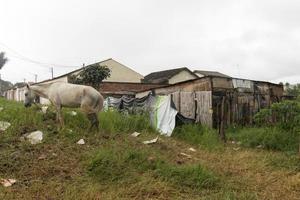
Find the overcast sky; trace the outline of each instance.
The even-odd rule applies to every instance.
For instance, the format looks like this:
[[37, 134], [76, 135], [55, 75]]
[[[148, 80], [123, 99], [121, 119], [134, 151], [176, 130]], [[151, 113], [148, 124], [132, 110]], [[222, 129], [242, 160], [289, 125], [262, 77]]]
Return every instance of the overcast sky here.
[[[54, 75], [57, 76], [79, 67], [84, 63], [89, 64], [109, 58], [113, 58], [140, 73], [145, 75], [151, 72], [178, 67], [187, 67], [193, 70], [216, 70], [232, 76], [277, 82], [281, 81], [300, 82], [300, 0], [169, 0], [79, 0], [0, 0], [0, 51], [6, 51], [9, 61], [0, 72], [3, 79], [14, 82], [34, 80], [34, 74], [38, 74], [38, 81], [51, 78], [50, 67], [54, 66]], [[47, 64], [36, 64], [29, 62], [28, 58]]]

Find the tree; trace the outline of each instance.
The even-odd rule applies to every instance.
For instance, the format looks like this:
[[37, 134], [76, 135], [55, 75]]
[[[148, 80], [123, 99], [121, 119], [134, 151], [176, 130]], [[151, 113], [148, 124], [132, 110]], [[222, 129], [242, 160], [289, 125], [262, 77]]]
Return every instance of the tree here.
[[300, 95], [300, 85], [299, 83], [294, 85], [291, 85], [288, 83], [285, 84], [286, 88], [285, 89], [288, 95], [299, 97]]
[[106, 66], [102, 66], [98, 64], [94, 64], [85, 68], [78, 74], [69, 76], [69, 81], [72, 83], [77, 84], [90, 85], [96, 89], [98, 90], [101, 83], [104, 80], [111, 76], [111, 70]]
[[9, 59], [5, 58], [5, 53], [4, 52], [0, 52], [0, 71], [4, 65], [5, 65], [8, 60]]

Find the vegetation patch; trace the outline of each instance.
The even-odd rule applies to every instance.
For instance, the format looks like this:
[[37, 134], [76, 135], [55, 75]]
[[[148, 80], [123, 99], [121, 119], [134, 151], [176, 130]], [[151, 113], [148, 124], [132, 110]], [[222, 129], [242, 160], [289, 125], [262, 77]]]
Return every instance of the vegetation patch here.
[[231, 129], [227, 133], [229, 140], [240, 141], [242, 146], [256, 148], [263, 148], [271, 150], [283, 151], [287, 152], [291, 152], [295, 153], [298, 152], [299, 138], [299, 134], [296, 132], [291, 132], [275, 127], [268, 127], [264, 128], [239, 128], [235, 130]]
[[281, 153], [277, 154], [267, 155], [266, 160], [267, 165], [272, 167], [276, 169], [287, 169], [294, 172], [300, 172], [300, 160], [298, 156], [292, 155], [288, 155]]
[[216, 130], [197, 124], [186, 124], [188, 125], [183, 125], [175, 128], [175, 129], [172, 136], [190, 143], [192, 144], [199, 145], [211, 150], [221, 149], [223, 146], [222, 142], [220, 140]]
[[[0, 103], [3, 109], [0, 113], [0, 120], [10, 122], [11, 126], [5, 131], [0, 133], [0, 178], [13, 178], [18, 181], [10, 188], [0, 187], [0, 199], [200, 199], [209, 199], [213, 200], [230, 199], [297, 199], [299, 192], [298, 188], [299, 160], [293, 153], [286, 153], [252, 149], [242, 147], [234, 148], [232, 144], [224, 144], [220, 142], [216, 131], [197, 125], [185, 125], [175, 129], [174, 137], [166, 138], [161, 135], [157, 143], [150, 145], [144, 145], [142, 141], [151, 139], [157, 135], [156, 131], [151, 128], [147, 115], [130, 115], [114, 111], [102, 112], [100, 116], [100, 131], [88, 132], [89, 123], [86, 118], [78, 109], [76, 116], [69, 113], [75, 109], [63, 109], [65, 120], [65, 125], [64, 129], [58, 129], [54, 117], [54, 113], [44, 114], [35, 107], [25, 109], [22, 104], [0, 98]], [[40, 130], [45, 134], [42, 143], [35, 145], [20, 140], [21, 135], [36, 130]], [[244, 129], [233, 129], [231, 134], [236, 137]], [[138, 137], [129, 136], [134, 130], [143, 133]], [[86, 144], [82, 145], [75, 144], [81, 138], [85, 139]], [[190, 157], [181, 156], [181, 152], [190, 155]], [[265, 129], [256, 127], [255, 132]], [[196, 151], [189, 150], [192, 146]], [[254, 144], [262, 144], [258, 142]]]
[[146, 174], [170, 183], [178, 187], [185, 187], [193, 189], [208, 188], [218, 187], [219, 183], [219, 180], [213, 173], [199, 165], [200, 164], [194, 165], [181, 166], [173, 165], [164, 161], [166, 159], [159, 158], [155, 155], [152, 155], [148, 152], [144, 150], [126, 149], [128, 150], [112, 150], [104, 149], [99, 151], [97, 155], [92, 160], [89, 165], [88, 170], [90, 174], [102, 183], [113, 182], [125, 183], [124, 182], [138, 181], [132, 177], [137, 178]]
[[107, 112], [102, 112], [100, 115], [100, 128], [110, 133], [114, 133], [125, 132], [125, 133], [138, 131], [139, 132], [156, 132], [150, 123], [149, 116], [145, 114], [134, 114], [130, 115], [126, 113], [122, 113], [117, 111], [112, 110]]

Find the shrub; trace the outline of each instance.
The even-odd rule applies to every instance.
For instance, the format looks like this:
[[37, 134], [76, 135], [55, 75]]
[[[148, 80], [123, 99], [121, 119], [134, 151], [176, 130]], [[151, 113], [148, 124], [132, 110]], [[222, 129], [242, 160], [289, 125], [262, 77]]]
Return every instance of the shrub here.
[[254, 116], [254, 120], [256, 124], [260, 126], [265, 125], [271, 125], [272, 123], [272, 113], [271, 109], [261, 109], [260, 112], [259, 112]]
[[297, 131], [300, 127], [300, 106], [299, 102], [295, 101], [283, 101], [281, 102], [272, 104], [271, 108], [269, 109], [263, 109], [254, 116], [254, 119], [257, 125], [262, 126], [266, 126], [275, 125], [280, 127], [284, 129]]

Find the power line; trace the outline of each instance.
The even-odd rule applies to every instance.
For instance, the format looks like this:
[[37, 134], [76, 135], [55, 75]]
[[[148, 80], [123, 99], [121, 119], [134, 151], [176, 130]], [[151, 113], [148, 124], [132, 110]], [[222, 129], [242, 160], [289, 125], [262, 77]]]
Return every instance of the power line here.
[[54, 76], [53, 73], [53, 67], [49, 68], [51, 69], [51, 78], [52, 80]]
[[71, 66], [59, 64], [50, 63], [42, 62], [29, 58], [23, 55], [11, 48], [7, 45], [1, 42], [0, 41], [0, 45], [1, 45], [7, 48], [10, 52], [14, 54], [15, 55], [11, 56], [21, 60], [35, 64], [40, 65], [40, 66], [49, 68], [49, 66], [55, 66], [65, 68], [74, 68], [79, 66]]

